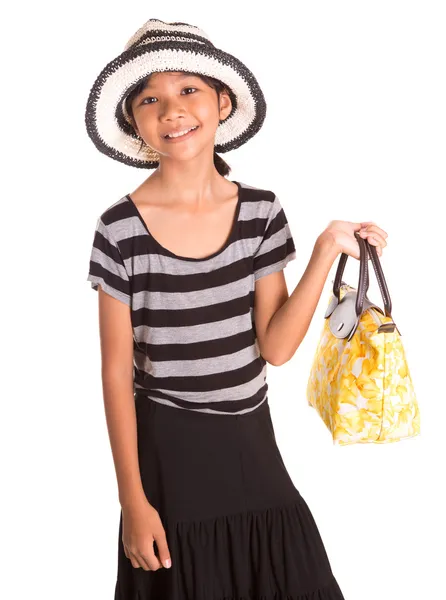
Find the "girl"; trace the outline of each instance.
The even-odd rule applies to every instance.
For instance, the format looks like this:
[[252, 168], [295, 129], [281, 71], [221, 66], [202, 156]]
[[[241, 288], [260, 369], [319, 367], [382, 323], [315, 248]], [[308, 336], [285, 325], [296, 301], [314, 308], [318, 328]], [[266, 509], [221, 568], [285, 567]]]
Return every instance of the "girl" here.
[[104, 404], [118, 483], [120, 505], [118, 569], [114, 600], [343, 600], [311, 510], [291, 480], [276, 443], [267, 395], [266, 364], [280, 365], [291, 359], [306, 333], [331, 266], [341, 251], [359, 258], [356, 230], [381, 252], [388, 234], [374, 224], [333, 221], [317, 238], [308, 267], [290, 297], [282, 270], [297, 254], [284, 210], [274, 192], [227, 179], [230, 167], [216, 154], [241, 146], [261, 128], [267, 107], [261, 90], [252, 73], [238, 59], [214, 47], [204, 32], [195, 26], [150, 19], [131, 37], [122, 54], [104, 68], [91, 89], [86, 111], [87, 133], [101, 152], [125, 164], [155, 170], [138, 188], [116, 201], [98, 218], [87, 279], [98, 292]]

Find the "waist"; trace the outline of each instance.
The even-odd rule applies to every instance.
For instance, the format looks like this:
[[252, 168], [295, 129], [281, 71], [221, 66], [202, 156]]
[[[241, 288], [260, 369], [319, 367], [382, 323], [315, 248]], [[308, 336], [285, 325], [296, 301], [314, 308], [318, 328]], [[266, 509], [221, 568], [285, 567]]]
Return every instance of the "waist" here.
[[265, 393], [254, 399], [242, 400], [233, 400], [221, 402], [207, 402], [205, 407], [202, 403], [193, 402], [192, 404], [184, 401], [179, 402], [161, 398], [154, 397], [149, 390], [136, 390], [134, 394], [135, 400], [138, 404], [145, 403], [154, 405], [158, 410], [175, 411], [189, 415], [199, 415], [202, 417], [230, 418], [236, 416], [239, 418], [253, 414], [267, 409], [269, 405], [266, 390]]

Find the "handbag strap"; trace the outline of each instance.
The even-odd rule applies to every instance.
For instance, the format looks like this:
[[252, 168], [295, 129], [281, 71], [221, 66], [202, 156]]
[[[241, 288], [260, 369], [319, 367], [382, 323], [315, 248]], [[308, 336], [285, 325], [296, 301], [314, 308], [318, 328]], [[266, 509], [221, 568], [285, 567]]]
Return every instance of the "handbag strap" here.
[[[354, 234], [357, 240], [360, 252], [360, 268], [358, 286], [355, 308], [358, 317], [362, 314], [363, 310], [364, 299], [368, 290], [369, 286], [368, 257], [370, 257], [379, 286], [384, 305], [385, 314], [392, 319], [391, 314], [392, 304], [388, 288], [375, 246], [371, 245], [356, 232]], [[340, 287], [342, 284], [342, 277], [349, 254], [342, 253], [338, 265], [333, 286], [333, 293], [339, 304], [340, 300]]]
[[389, 292], [382, 268], [379, 259], [376, 247], [370, 244], [366, 240], [366, 245], [368, 250], [375, 273], [380, 289], [384, 304], [386, 316], [391, 317], [392, 304]]
[[[364, 298], [368, 289], [369, 285], [368, 258], [368, 252], [365, 244], [365, 240], [355, 233], [356, 238], [358, 242], [360, 253], [360, 267], [358, 287], [356, 298], [355, 307], [356, 314], [359, 318], [363, 311]], [[340, 288], [342, 284], [342, 278], [348, 257], [347, 253], [341, 253], [333, 285], [333, 295], [336, 297], [338, 305], [340, 301]]]

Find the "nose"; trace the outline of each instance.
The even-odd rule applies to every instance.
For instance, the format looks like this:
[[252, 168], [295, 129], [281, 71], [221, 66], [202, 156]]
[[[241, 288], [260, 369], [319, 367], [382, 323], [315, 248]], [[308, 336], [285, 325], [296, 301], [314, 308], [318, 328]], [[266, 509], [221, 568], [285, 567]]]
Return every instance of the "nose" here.
[[179, 117], [185, 117], [185, 110], [183, 105], [181, 101], [178, 97], [174, 97], [171, 99], [166, 99], [162, 102], [161, 107], [160, 116], [161, 120], [169, 121], [177, 119]]

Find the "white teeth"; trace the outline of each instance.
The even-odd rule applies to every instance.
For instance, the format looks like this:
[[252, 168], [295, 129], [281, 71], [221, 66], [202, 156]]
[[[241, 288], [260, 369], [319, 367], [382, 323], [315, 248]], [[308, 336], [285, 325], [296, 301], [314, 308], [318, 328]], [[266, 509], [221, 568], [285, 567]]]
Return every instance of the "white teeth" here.
[[170, 138], [179, 137], [183, 135], [184, 135], [190, 131], [197, 128], [196, 127], [196, 126], [189, 129], [176, 133], [172, 134], [168, 134], [166, 137]]

